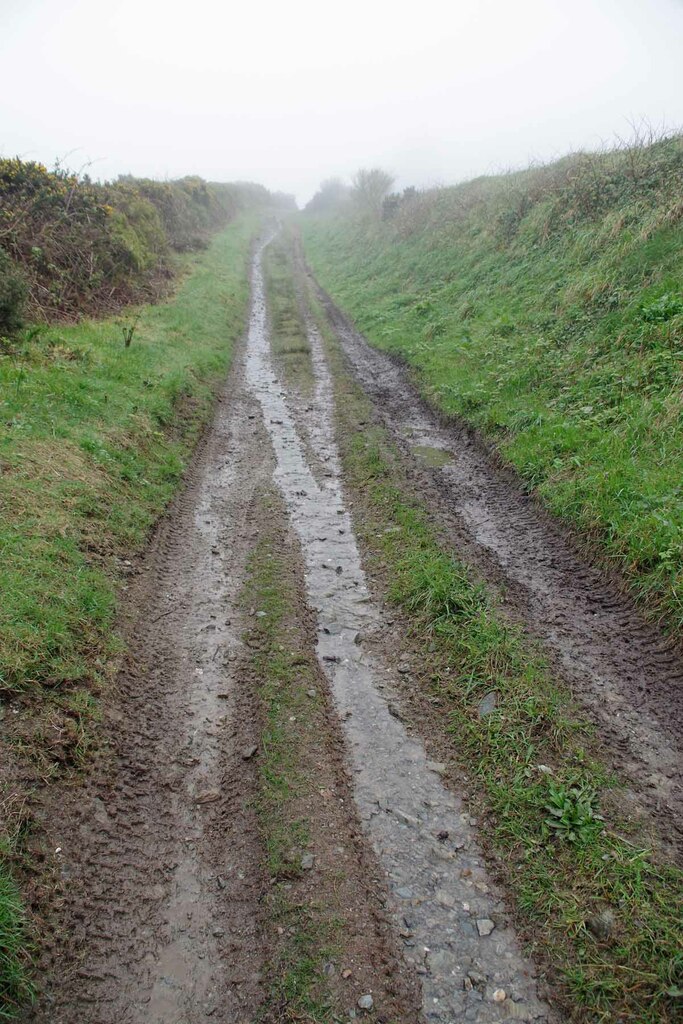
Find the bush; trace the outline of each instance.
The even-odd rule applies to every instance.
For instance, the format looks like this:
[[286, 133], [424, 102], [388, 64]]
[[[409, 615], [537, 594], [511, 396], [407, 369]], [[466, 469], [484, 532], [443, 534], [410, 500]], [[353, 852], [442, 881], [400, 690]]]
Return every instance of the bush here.
[[25, 282], [7, 254], [0, 248], [0, 335], [10, 335], [22, 325], [22, 311], [26, 296], [26, 286]]
[[205, 248], [211, 233], [225, 226], [243, 208], [269, 204], [271, 197], [264, 187], [247, 183], [213, 184], [194, 176], [167, 183], [122, 176], [116, 183], [99, 184], [58, 169], [49, 172], [42, 164], [14, 159], [0, 160], [0, 242], [15, 270], [3, 274], [10, 283], [4, 285], [9, 321], [16, 322], [15, 310], [21, 305], [21, 280], [24, 284], [26, 314], [34, 320], [75, 320], [81, 316], [109, 313], [128, 303], [155, 299], [165, 290], [170, 274], [168, 263], [170, 250], [183, 251]]

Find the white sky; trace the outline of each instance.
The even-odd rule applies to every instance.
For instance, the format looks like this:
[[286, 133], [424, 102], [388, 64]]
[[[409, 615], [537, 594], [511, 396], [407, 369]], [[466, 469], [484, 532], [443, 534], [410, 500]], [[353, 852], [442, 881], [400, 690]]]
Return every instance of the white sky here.
[[573, 148], [594, 147], [617, 134], [630, 135], [629, 119], [683, 126], [683, 0], [345, 0], [337, 5], [313, 0], [0, 0], [0, 154], [52, 162], [62, 156], [73, 170], [92, 160], [91, 175], [109, 178], [125, 172], [163, 178], [195, 173], [214, 180], [250, 179], [293, 193], [304, 203], [324, 176], [350, 176], [359, 166], [382, 165], [396, 175], [399, 185], [448, 183], [481, 173], [561, 155]]

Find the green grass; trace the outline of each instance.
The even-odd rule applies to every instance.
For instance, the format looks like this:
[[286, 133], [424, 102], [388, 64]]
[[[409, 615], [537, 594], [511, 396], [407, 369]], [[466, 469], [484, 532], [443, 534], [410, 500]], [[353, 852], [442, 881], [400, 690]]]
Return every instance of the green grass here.
[[[257, 221], [244, 217], [215, 238], [206, 253], [184, 260], [184, 277], [173, 299], [161, 305], [143, 308], [129, 348], [124, 347], [121, 322], [112, 320], [29, 331], [0, 351], [0, 695], [20, 710], [13, 754], [45, 782], [82, 763], [92, 743], [92, 727], [98, 716], [97, 696], [122, 647], [115, 631], [115, 614], [125, 607], [124, 562], [143, 547], [150, 529], [178, 487], [192, 449], [211, 414], [216, 387], [227, 371], [233, 344], [244, 328], [248, 304], [248, 256]], [[10, 1015], [23, 987], [24, 942], [21, 912], [9, 871], [13, 851], [0, 848], [0, 1014]]]
[[311, 842], [308, 821], [299, 816], [298, 802], [316, 783], [303, 768], [308, 750], [315, 745], [315, 702], [306, 692], [318, 682], [310, 649], [305, 649], [299, 634], [300, 623], [291, 621], [291, 608], [297, 606], [291, 570], [279, 554], [282, 540], [269, 530], [260, 537], [250, 559], [243, 603], [265, 613], [249, 629], [250, 669], [257, 681], [263, 717], [259, 771], [258, 815], [271, 883], [268, 905], [270, 917], [281, 936], [268, 969], [269, 993], [261, 1013], [268, 1019], [329, 1022], [334, 1018], [322, 967], [337, 955], [341, 926], [323, 891], [319, 901], [300, 901], [293, 897], [290, 883], [303, 875], [299, 860]]
[[152, 524], [175, 491], [196, 437], [210, 414], [215, 383], [225, 374], [233, 342], [243, 328], [248, 296], [246, 259], [254, 224], [244, 219], [216, 238], [207, 253], [188, 262], [188, 274], [171, 302], [144, 308], [130, 348], [124, 348], [121, 325], [115, 321], [90, 322], [32, 332], [0, 356], [0, 457], [1, 463], [0, 586], [4, 597], [0, 611], [0, 688], [6, 694], [89, 683], [112, 650], [111, 629], [116, 606], [112, 573], [120, 558], [141, 547]]
[[683, 141], [679, 138], [633, 152], [571, 159], [540, 169], [431, 192], [401, 205], [392, 220], [372, 224], [348, 218], [302, 218], [302, 229], [307, 255], [319, 279], [374, 344], [404, 358], [415, 369], [422, 391], [441, 411], [464, 418], [484, 432], [554, 512], [579, 529], [625, 575], [643, 604], [677, 630], [683, 625], [683, 387], [683, 234], [680, 198], [683, 175]]
[[[8, 1020], [14, 1018], [20, 1006], [31, 998], [31, 986], [28, 978], [27, 959], [27, 933], [20, 893], [8, 869], [0, 862], [0, 1020]], [[0, 857], [6, 852], [0, 846]]]
[[[427, 728], [451, 743], [452, 756], [465, 774], [482, 835], [511, 896], [518, 926], [552, 977], [554, 994], [575, 1021], [662, 1024], [678, 1019], [683, 991], [683, 952], [680, 908], [683, 904], [683, 875], [658, 857], [643, 826], [622, 816], [619, 783], [601, 761], [594, 734], [567, 692], [554, 681], [539, 648], [501, 612], [496, 598], [442, 543], [426, 509], [412, 489], [400, 455], [384, 430], [372, 425], [372, 407], [347, 374], [334, 338], [318, 310], [334, 371], [343, 466], [354, 501], [354, 520], [385, 598], [404, 613], [415, 683], [432, 718]], [[609, 907], [617, 922], [608, 940], [599, 942], [587, 928], [587, 919]], [[484, 718], [479, 715], [481, 699], [495, 692], [496, 709]]]

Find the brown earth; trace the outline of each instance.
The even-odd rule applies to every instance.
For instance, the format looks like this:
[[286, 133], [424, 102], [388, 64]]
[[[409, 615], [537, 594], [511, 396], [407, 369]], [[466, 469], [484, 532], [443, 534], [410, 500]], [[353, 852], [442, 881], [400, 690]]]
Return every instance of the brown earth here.
[[[34, 913], [43, 926], [38, 1002], [23, 1019], [54, 1024], [165, 1023], [211, 1020], [234, 1023], [255, 1020], [271, 989], [270, 964], [277, 959], [278, 935], [268, 913], [266, 897], [271, 888], [255, 806], [258, 798], [258, 757], [244, 758], [245, 750], [259, 744], [263, 717], [242, 634], [249, 624], [239, 603], [247, 557], [264, 525], [261, 498], [273, 471], [273, 460], [254, 401], [243, 388], [243, 351], [220, 398], [216, 419], [197, 456], [184, 491], [161, 524], [128, 592], [128, 654], [115, 686], [104, 702], [104, 717], [98, 737], [101, 753], [83, 783], [63, 792], [47, 788], [33, 798], [32, 815], [39, 822], [48, 868], [35, 892]], [[373, 991], [395, 1020], [415, 1021], [415, 982], [406, 981], [383, 913], [381, 874], [360, 831], [349, 793], [339, 729], [324, 698], [316, 717], [316, 740], [305, 768], [318, 774], [324, 796], [316, 791], [299, 811], [312, 819], [317, 868], [297, 886], [300, 904], [313, 894], [332, 908], [344, 908], [352, 925], [334, 983], [340, 1000], [360, 990]], [[296, 606], [291, 613], [309, 645], [310, 613]], [[282, 1006], [269, 1006], [258, 1019], [282, 1019]], [[290, 551], [291, 573], [299, 572], [295, 549]], [[348, 980], [340, 978], [344, 966], [353, 972]]]

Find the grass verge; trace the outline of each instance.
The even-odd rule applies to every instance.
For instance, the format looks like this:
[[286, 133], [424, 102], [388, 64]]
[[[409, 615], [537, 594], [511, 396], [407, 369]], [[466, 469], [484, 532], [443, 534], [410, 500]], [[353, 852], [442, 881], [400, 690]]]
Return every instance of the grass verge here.
[[679, 473], [683, 458], [683, 239], [680, 183], [683, 172], [683, 140], [680, 136], [649, 147], [634, 147], [622, 153], [569, 157], [547, 167], [472, 182], [403, 199], [390, 219], [372, 225], [350, 217], [302, 219], [302, 229], [308, 258], [324, 286], [375, 345], [403, 357], [416, 371], [425, 396], [446, 414], [459, 416], [481, 429], [552, 511], [576, 527], [627, 579], [644, 606], [679, 632], [683, 624], [683, 495]]
[[[182, 471], [210, 414], [218, 382], [225, 376], [234, 342], [243, 330], [248, 302], [248, 253], [257, 220], [244, 217], [215, 238], [205, 254], [186, 258], [184, 279], [171, 301], [139, 310], [139, 317], [30, 330], [0, 351], [0, 616], [0, 709], [7, 727], [2, 744], [11, 744], [22, 791], [16, 799], [11, 767], [0, 778], [7, 793], [4, 832], [12, 833], [13, 806], [21, 806], [24, 791], [38, 780], [42, 785], [83, 762], [92, 742], [92, 728], [98, 713], [97, 695], [122, 646], [115, 632], [116, 610], [125, 607], [125, 578], [131, 555], [142, 548], [152, 526], [181, 482]], [[9, 866], [20, 853], [7, 841], [0, 850], [0, 1015], [12, 1016], [15, 1002], [26, 995], [22, 914]], [[122, 328], [134, 328], [129, 348], [125, 346]]]
[[408, 482], [399, 454], [381, 428], [372, 425], [372, 408], [347, 375], [328, 329], [326, 335], [335, 374], [340, 441], [347, 484], [354, 495], [354, 519], [382, 595], [403, 612], [406, 649], [415, 668], [416, 727], [427, 729], [467, 778], [484, 840], [514, 904], [517, 923], [554, 981], [554, 993], [574, 1021], [661, 1024], [679, 1019], [683, 982], [680, 908], [683, 895], [682, 873], [658, 860], [638, 826], [618, 820], [610, 808], [618, 804], [618, 784], [600, 762], [593, 736], [566, 692], [553, 682], [538, 650], [520, 629], [507, 621], [490, 593], [442, 546], [428, 514]]
[[244, 604], [257, 610], [246, 638], [251, 654], [249, 668], [257, 682], [263, 717], [259, 782], [258, 814], [272, 887], [268, 896], [269, 914], [276, 931], [275, 955], [268, 969], [270, 988], [262, 1019], [326, 1021], [335, 1020], [323, 966], [338, 958], [342, 923], [327, 903], [324, 892], [306, 895], [300, 888], [307, 870], [302, 865], [312, 843], [308, 814], [302, 812], [307, 798], [314, 790], [314, 779], [304, 771], [319, 723], [318, 677], [313, 656], [303, 645], [300, 623], [292, 619], [292, 609], [297, 608], [297, 595], [290, 571], [280, 553], [282, 546], [273, 532], [266, 532], [259, 540], [249, 562]]

